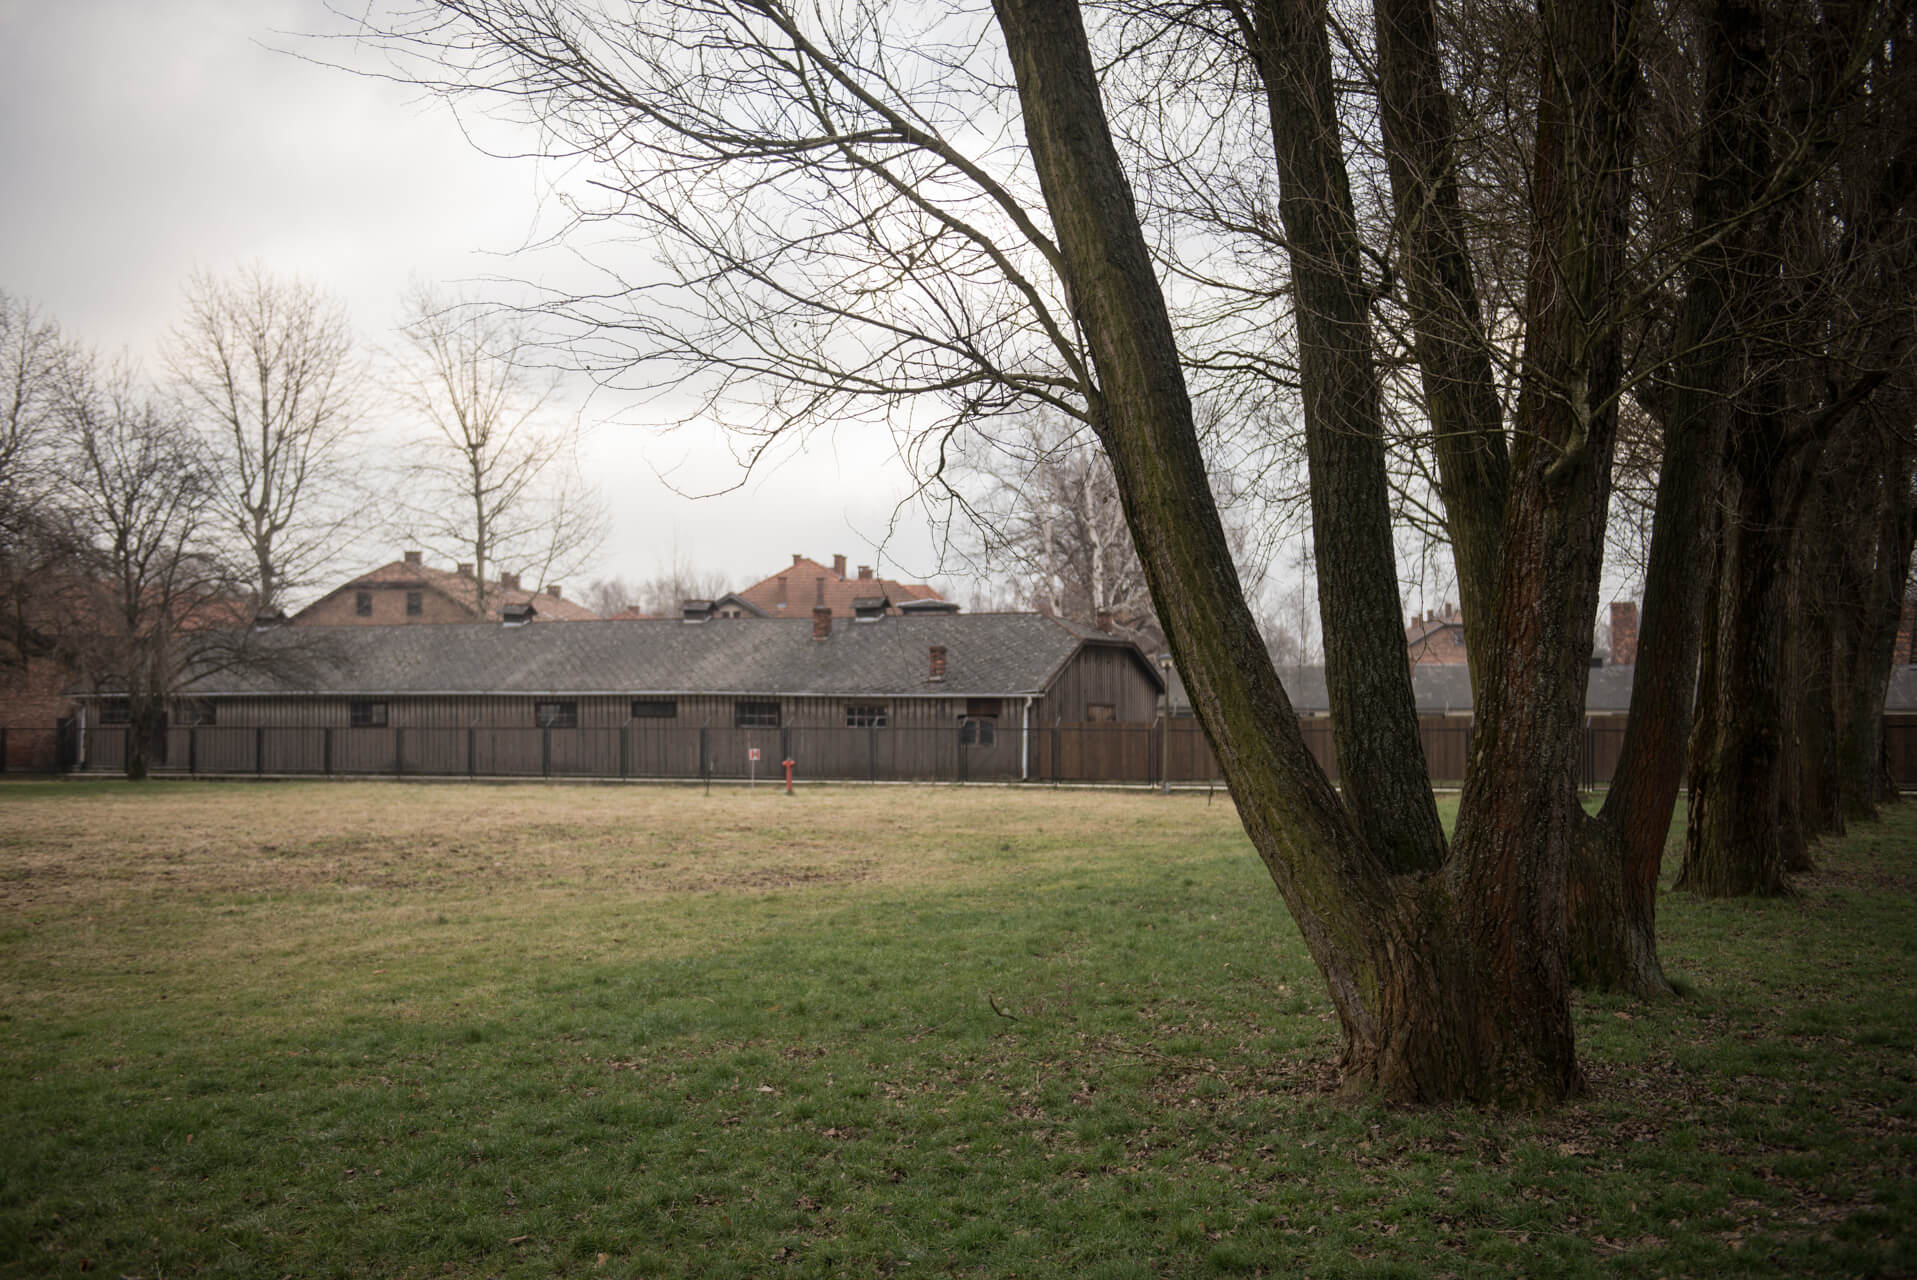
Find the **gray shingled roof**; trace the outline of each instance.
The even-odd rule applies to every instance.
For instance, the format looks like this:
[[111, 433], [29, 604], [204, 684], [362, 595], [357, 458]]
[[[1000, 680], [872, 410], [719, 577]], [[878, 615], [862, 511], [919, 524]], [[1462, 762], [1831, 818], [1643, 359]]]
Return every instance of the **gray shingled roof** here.
[[[276, 677], [257, 670], [212, 672], [190, 682], [182, 692], [197, 696], [274, 693], [742, 694], [849, 696], [1003, 696], [1041, 693], [1082, 644], [1110, 645], [1130, 651], [1155, 680], [1158, 670], [1136, 646], [1088, 628], [1033, 614], [961, 614], [834, 621], [828, 638], [814, 641], [810, 619], [641, 620], [580, 622], [561, 627], [467, 625], [295, 628], [257, 633], [260, 644], [307, 650], [296, 674]], [[929, 681], [929, 649], [936, 644], [946, 649], [945, 680]]]
[[[1468, 714], [1474, 707], [1468, 667], [1462, 664], [1425, 664], [1411, 667], [1413, 690], [1419, 715]], [[1295, 711], [1302, 715], [1329, 713], [1329, 699], [1323, 666], [1279, 666], [1278, 674]], [[1586, 710], [1590, 713], [1628, 712], [1634, 667], [1627, 665], [1591, 669], [1588, 680]], [[1190, 706], [1183, 685], [1174, 672], [1172, 700], [1175, 708], [1183, 709]], [[1912, 692], [1917, 695], [1917, 682], [1912, 683]]]

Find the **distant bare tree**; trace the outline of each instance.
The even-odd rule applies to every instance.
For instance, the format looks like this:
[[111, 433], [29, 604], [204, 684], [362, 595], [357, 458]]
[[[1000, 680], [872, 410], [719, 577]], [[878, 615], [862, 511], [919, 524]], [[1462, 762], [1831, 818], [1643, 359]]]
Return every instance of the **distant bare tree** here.
[[602, 616], [608, 616], [634, 607], [649, 617], [678, 617], [685, 600], [711, 600], [723, 595], [730, 589], [725, 575], [716, 571], [698, 569], [676, 548], [669, 562], [662, 562], [652, 577], [637, 583], [618, 577], [593, 581], [587, 589], [586, 604]]
[[123, 367], [100, 368], [92, 359], [74, 357], [63, 372], [56, 411], [62, 442], [60, 486], [63, 507], [85, 549], [59, 648], [94, 691], [126, 698], [129, 734], [125, 769], [130, 778], [146, 776], [151, 748], [164, 730], [167, 700], [191, 668], [204, 664], [212, 649], [231, 646], [251, 619], [211, 539], [216, 484], [214, 464], [180, 413], [146, 389]]
[[69, 355], [57, 325], [41, 316], [31, 304], [0, 291], [0, 374], [5, 402], [0, 411], [0, 611], [0, 664], [15, 665], [46, 651], [50, 641], [51, 588], [76, 550], [70, 526], [58, 508], [54, 490], [53, 431], [61, 374]]
[[606, 519], [602, 501], [577, 470], [577, 427], [562, 421], [556, 407], [557, 377], [534, 362], [535, 340], [519, 317], [417, 289], [409, 299], [405, 335], [411, 354], [402, 384], [403, 397], [422, 422], [404, 473], [404, 506], [412, 534], [449, 558], [473, 564], [478, 587], [476, 604], [483, 617], [489, 611], [489, 581], [500, 571], [515, 573], [533, 590], [582, 572], [605, 539]]
[[352, 505], [351, 442], [360, 414], [361, 370], [353, 356], [350, 328], [343, 307], [303, 280], [278, 279], [254, 263], [226, 280], [196, 272], [186, 290], [186, 318], [172, 333], [164, 354], [212, 461], [213, 522], [253, 566], [252, 588], [261, 613], [281, 607], [287, 592], [312, 583], [340, 554], [357, 512]]
[[615, 615], [634, 605], [639, 598], [641, 589], [622, 577], [592, 579], [584, 591], [583, 600], [584, 605], [603, 618]]
[[1021, 606], [1088, 624], [1107, 614], [1121, 625], [1157, 633], [1157, 623], [1143, 569], [1135, 551], [1115, 479], [1101, 451], [1076, 422], [1039, 411], [1004, 429], [968, 454], [969, 467], [982, 487], [974, 525], [982, 564], [1008, 576]]

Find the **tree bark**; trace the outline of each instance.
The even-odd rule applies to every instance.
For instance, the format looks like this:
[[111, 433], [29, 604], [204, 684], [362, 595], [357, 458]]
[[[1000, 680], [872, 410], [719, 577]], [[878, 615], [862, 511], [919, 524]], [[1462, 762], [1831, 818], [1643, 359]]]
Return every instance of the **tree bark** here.
[[[1560, 1098], [1580, 1087], [1563, 968], [1563, 858], [1574, 791], [1575, 747], [1609, 454], [1605, 413], [1539, 391], [1531, 417], [1546, 446], [1530, 452], [1501, 569], [1500, 655], [1532, 675], [1494, 706], [1490, 768], [1502, 785], [1480, 783], [1456, 852], [1440, 872], [1402, 874], [1384, 848], [1373, 847], [1311, 758], [1240, 593], [1199, 455], [1172, 329], [1109, 131], [1077, 7], [1044, 0], [995, 0], [1021, 97], [1029, 145], [1050, 211], [1065, 275], [1099, 375], [1091, 411], [1121, 484], [1128, 517], [1175, 655], [1250, 834], [1327, 980], [1345, 1033], [1347, 1084], [1405, 1103], [1465, 1099], [1527, 1104]], [[1565, 107], [1539, 165], [1571, 190], [1604, 191], [1607, 206], [1592, 235], [1609, 235], [1609, 200], [1628, 167], [1615, 149], [1624, 5], [1596, 42], [1577, 45], [1576, 70], [1554, 89]], [[1576, 249], [1577, 302], [1615, 285], [1603, 247], [1578, 242], [1569, 201], [1554, 208], [1550, 250]], [[1353, 504], [1345, 519], [1383, 519], [1384, 503], [1339, 468], [1365, 466], [1339, 450], [1315, 497]], [[1561, 374], [1558, 326], [1539, 323], [1539, 367]], [[1602, 359], [1597, 380], [1580, 382], [1604, 396]], [[1359, 707], [1353, 728], [1378, 713]]]
[[1704, 100], [1706, 127], [1698, 142], [1692, 224], [1718, 233], [1693, 258], [1673, 340], [1663, 466], [1660, 471], [1645, 585], [1642, 628], [1633, 678], [1632, 711], [1616, 772], [1602, 808], [1582, 829], [1573, 857], [1568, 889], [1569, 965], [1578, 985], [1650, 998], [1670, 994], [1655, 941], [1656, 894], [1663, 853], [1684, 772], [1704, 617], [1699, 601], [1708, 574], [1729, 396], [1742, 363], [1729, 308], [1741, 274], [1749, 269], [1750, 219], [1770, 163], [1762, 126], [1771, 73], [1760, 13], [1752, 0], [1716, 0], [1707, 16]]
[[1906, 428], [1890, 434], [1875, 500], [1876, 527], [1869, 560], [1858, 582], [1862, 590], [1847, 702], [1840, 707], [1839, 784], [1844, 813], [1853, 820], [1872, 820], [1885, 796], [1881, 763], [1884, 707], [1913, 547], [1917, 545], [1917, 454]]
[[1711, 714], [1700, 718], [1692, 749], [1690, 810], [1684, 863], [1675, 887], [1710, 896], [1768, 896], [1786, 893], [1783, 795], [1785, 775], [1785, 636], [1790, 538], [1785, 474], [1796, 463], [1785, 451], [1780, 412], [1744, 413], [1731, 433], [1725, 514], [1720, 531], [1711, 629], [1713, 645], [1700, 676], [1700, 699], [1708, 700]]
[[1337, 120], [1326, 19], [1321, 0], [1255, 0], [1247, 26], [1248, 42], [1266, 91], [1294, 298], [1327, 685], [1341, 788], [1363, 837], [1395, 871], [1432, 870], [1444, 861], [1444, 840], [1431, 790], [1404, 651], [1395, 554], [1388, 515], [1386, 458], [1362, 257]]
[[1399, 257], [1412, 324], [1449, 538], [1458, 582], [1475, 701], [1496, 678], [1486, 660], [1493, 651], [1488, 628], [1496, 594], [1502, 532], [1509, 485], [1509, 457], [1458, 190], [1453, 119], [1442, 79], [1436, 21], [1431, 0], [1375, 0], [1381, 123], [1401, 249]]

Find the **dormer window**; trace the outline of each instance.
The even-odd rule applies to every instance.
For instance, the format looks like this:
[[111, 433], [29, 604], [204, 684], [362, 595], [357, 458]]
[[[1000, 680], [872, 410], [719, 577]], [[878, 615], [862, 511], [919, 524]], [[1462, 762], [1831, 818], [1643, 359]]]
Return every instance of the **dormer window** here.
[[530, 622], [537, 612], [532, 605], [523, 603], [504, 605], [501, 611], [502, 620], [506, 626], [520, 626]]

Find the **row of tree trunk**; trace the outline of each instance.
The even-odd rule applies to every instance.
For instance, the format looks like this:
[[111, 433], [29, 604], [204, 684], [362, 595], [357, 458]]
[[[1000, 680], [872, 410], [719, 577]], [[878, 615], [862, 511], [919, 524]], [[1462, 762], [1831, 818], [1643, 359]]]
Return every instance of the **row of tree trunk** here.
[[[1902, 87], [1881, 10], [1834, 5], [1786, 60], [1787, 13], [1765, 0], [1711, 0], [1697, 17], [1704, 66], [1686, 255], [1669, 318], [1649, 322], [1631, 234], [1645, 4], [1541, 4], [1522, 367], [1514, 417], [1502, 419], [1459, 195], [1435, 14], [1428, 0], [1377, 0], [1381, 110], [1409, 312], [1465, 610], [1480, 726], [1454, 838], [1446, 845], [1423, 780], [1399, 640], [1365, 253], [1344, 167], [1324, 7], [1313, 0], [1256, 0], [1226, 5], [1263, 84], [1270, 115], [1296, 318], [1328, 683], [1339, 731], [1340, 796], [1305, 756], [1276, 676], [1239, 658], [1255, 647], [1249, 614], [1220, 581], [1223, 535], [1190, 514], [1207, 506], [1171, 325], [1104, 120], [1078, 14], [1037, 0], [998, 0], [1032, 150], [1101, 385], [1090, 415], [1113, 462], [1168, 638], [1251, 834], [1328, 982], [1344, 1029], [1347, 1082], [1399, 1102], [1466, 1098], [1521, 1105], [1564, 1097], [1581, 1086], [1567, 997], [1571, 979], [1650, 996], [1670, 991], [1656, 954], [1655, 901], [1666, 834], [1687, 766], [1692, 786], [1683, 886], [1707, 894], [1781, 892], [1809, 837], [1880, 800], [1875, 735], [1912, 542], [1911, 422], [1895, 392], [1909, 331], [1904, 133], [1882, 150]], [[1573, 768], [1619, 416], [1630, 374], [1665, 435], [1631, 720], [1618, 779], [1597, 816], [1579, 807]]]

